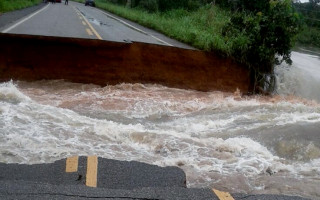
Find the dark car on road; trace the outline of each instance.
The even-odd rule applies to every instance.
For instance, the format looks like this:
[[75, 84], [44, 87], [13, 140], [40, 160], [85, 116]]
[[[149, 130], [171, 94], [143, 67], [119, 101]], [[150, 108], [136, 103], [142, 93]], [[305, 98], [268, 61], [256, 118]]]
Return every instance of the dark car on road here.
[[85, 0], [85, 6], [87, 6], [87, 5], [95, 7], [95, 3], [94, 0]]

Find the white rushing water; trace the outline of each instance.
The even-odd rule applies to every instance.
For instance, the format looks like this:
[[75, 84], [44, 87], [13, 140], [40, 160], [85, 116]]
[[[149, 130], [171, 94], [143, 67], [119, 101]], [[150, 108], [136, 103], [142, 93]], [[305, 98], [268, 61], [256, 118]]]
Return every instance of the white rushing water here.
[[316, 100], [320, 103], [320, 57], [319, 55], [320, 53], [312, 55], [303, 53], [296, 52], [292, 52], [293, 66], [289, 66], [284, 64], [281, 66], [276, 68], [277, 77], [278, 83], [278, 87], [277, 89], [280, 94], [288, 95], [288, 94]]
[[[169, 88], [159, 85], [125, 84], [103, 87], [58, 81], [18, 82], [9, 82], [0, 84], [0, 162], [11, 163], [38, 163], [51, 162], [73, 155], [92, 155], [121, 160], [134, 160], [164, 166], [178, 166], [187, 173], [187, 183], [189, 187], [212, 187], [231, 192], [268, 193], [298, 195], [316, 199], [320, 199], [320, 120], [319, 89], [316, 85], [320, 75], [316, 66], [311, 67], [309, 77], [303, 81], [299, 75], [304, 76], [294, 59], [294, 66], [290, 69], [284, 65], [277, 69], [278, 77], [279, 95], [268, 97], [255, 96], [251, 97], [242, 96], [238, 93], [206, 92]], [[307, 94], [303, 87], [307, 86], [314, 91]], [[302, 56], [299, 60], [305, 58], [299, 53], [295, 53], [294, 58]], [[307, 97], [312, 100], [303, 99], [295, 96]]]

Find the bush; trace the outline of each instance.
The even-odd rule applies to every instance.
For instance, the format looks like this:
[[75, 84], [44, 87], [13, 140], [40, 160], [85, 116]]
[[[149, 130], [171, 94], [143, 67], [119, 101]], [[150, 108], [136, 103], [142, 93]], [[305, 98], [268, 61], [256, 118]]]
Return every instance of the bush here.
[[175, 9], [183, 8], [187, 8], [188, 4], [188, 1], [190, 0], [159, 0], [159, 10], [161, 11], [165, 11]]
[[158, 0], [140, 0], [138, 6], [139, 7], [144, 9], [148, 11], [149, 12], [154, 12], [158, 11]]
[[197, 0], [188, 0], [187, 7], [188, 10], [191, 11], [199, 9], [202, 5], [201, 1]]
[[127, 1], [128, 0], [106, 0], [108, 1], [115, 4], [122, 5], [126, 5]]
[[[158, 11], [165, 12], [169, 10], [178, 9], [185, 9], [191, 11], [196, 10], [202, 6], [204, 0], [177, 0], [173, 1], [169, 0], [131, 0], [131, 7], [138, 7], [143, 9], [149, 12], [154, 12]], [[120, 1], [118, 0], [111, 0], [114, 1]], [[119, 4], [119, 2], [116, 3]]]
[[232, 55], [235, 59], [249, 66], [254, 72], [254, 80], [262, 80], [254, 85], [265, 88], [265, 74], [273, 74], [273, 68], [275, 64], [279, 64], [284, 61], [291, 65], [292, 62], [290, 58], [291, 49], [294, 45], [295, 39], [301, 28], [301, 21], [298, 14], [293, 9], [290, 0], [240, 0], [235, 2], [239, 10], [233, 14], [229, 23], [224, 27], [223, 31], [226, 41], [231, 43]]
[[269, 0], [216, 0], [215, 3], [222, 7], [234, 10], [242, 11], [245, 10], [253, 12], [264, 11], [265, 11], [266, 7], [269, 3]]
[[297, 42], [300, 44], [309, 46], [318, 47], [319, 49], [320, 45], [320, 30], [319, 28], [305, 27], [304, 29], [298, 36]]
[[0, 13], [4, 11], [4, 2], [2, 1], [0, 1]]
[[320, 4], [318, 4], [314, 1], [310, 1], [307, 3], [294, 3], [293, 5], [297, 10], [302, 15], [305, 22], [309, 27], [316, 27], [320, 28]]

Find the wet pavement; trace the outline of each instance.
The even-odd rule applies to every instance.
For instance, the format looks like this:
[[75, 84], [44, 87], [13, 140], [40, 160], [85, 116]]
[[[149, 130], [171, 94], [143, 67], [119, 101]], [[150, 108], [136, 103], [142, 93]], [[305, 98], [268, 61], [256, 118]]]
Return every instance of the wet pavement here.
[[230, 200], [234, 199], [257, 200], [303, 200], [304, 198], [299, 197], [276, 195], [262, 195], [232, 194], [227, 198], [216, 195], [211, 188], [186, 188], [186, 175], [179, 167], [161, 167], [133, 161], [119, 161], [110, 159], [98, 158], [96, 168], [97, 172], [96, 183], [96, 187], [87, 187], [88, 179], [92, 178], [90, 174], [89, 160], [85, 157], [79, 157], [77, 163], [73, 164], [77, 166], [76, 171], [70, 172], [65, 171], [70, 168], [67, 159], [59, 160], [53, 163], [37, 164], [32, 165], [20, 164], [8, 164], [0, 163], [0, 199], [100, 199], [136, 199], [191, 200], [217, 200], [221, 199]]

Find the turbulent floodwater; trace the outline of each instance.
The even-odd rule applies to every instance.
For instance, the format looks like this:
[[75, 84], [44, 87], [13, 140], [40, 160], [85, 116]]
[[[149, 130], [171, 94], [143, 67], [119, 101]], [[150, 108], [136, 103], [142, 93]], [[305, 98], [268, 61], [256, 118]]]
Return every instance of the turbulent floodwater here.
[[[212, 187], [230, 192], [286, 194], [302, 196], [320, 200], [320, 119], [319, 88], [309, 83], [312, 91], [310, 96], [302, 93], [296, 85], [291, 89], [294, 80], [301, 80], [301, 73], [294, 64], [292, 68], [281, 66], [277, 69], [278, 77], [278, 95], [267, 97], [255, 96], [251, 97], [241, 96], [239, 92], [232, 93], [212, 92], [202, 92], [170, 88], [158, 85], [129, 84], [101, 87], [94, 85], [75, 84], [62, 81], [10, 82], [0, 84], [0, 162], [11, 163], [38, 163], [51, 162], [73, 155], [92, 155], [121, 160], [134, 160], [164, 166], [178, 166], [187, 173], [187, 183], [189, 187]], [[299, 61], [307, 55], [298, 53], [296, 57]], [[320, 81], [313, 70], [310, 74], [316, 81]], [[301, 98], [306, 96], [309, 100]]]

